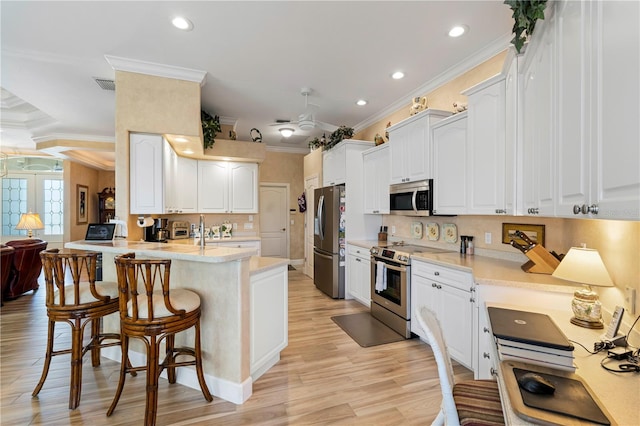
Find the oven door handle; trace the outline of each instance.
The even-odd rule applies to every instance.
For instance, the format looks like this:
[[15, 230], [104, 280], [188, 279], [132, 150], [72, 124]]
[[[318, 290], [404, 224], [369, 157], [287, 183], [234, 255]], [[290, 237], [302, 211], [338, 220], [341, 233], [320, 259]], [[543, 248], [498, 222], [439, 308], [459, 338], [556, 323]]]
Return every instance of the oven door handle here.
[[385, 262], [385, 261], [375, 257], [371, 257], [372, 261], [376, 262], [380, 261], [384, 263], [384, 266], [388, 269], [403, 273], [405, 273], [407, 272], [407, 268], [403, 266], [404, 267], [397, 267], [388, 263]]
[[418, 190], [414, 190], [413, 192], [412, 199], [412, 205], [413, 209], [416, 214], [418, 213], [417, 204], [416, 206], [416, 201]]

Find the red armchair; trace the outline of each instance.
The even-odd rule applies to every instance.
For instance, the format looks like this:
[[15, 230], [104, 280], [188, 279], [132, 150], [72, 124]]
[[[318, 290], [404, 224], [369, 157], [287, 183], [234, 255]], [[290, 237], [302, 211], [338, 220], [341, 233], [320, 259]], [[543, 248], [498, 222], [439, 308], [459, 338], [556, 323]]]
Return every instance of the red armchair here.
[[12, 247], [4, 245], [0, 245], [0, 281], [1, 285], [0, 290], [0, 305], [2, 305], [3, 295], [8, 287], [9, 280], [12, 270], [13, 260], [15, 249]]
[[10, 241], [5, 244], [14, 248], [13, 263], [8, 281], [7, 288], [3, 290], [2, 299], [9, 299], [15, 298], [30, 290], [37, 290], [39, 286], [37, 281], [42, 269], [42, 265], [39, 254], [41, 251], [46, 249], [48, 242], [38, 239], [33, 238], [29, 239]]

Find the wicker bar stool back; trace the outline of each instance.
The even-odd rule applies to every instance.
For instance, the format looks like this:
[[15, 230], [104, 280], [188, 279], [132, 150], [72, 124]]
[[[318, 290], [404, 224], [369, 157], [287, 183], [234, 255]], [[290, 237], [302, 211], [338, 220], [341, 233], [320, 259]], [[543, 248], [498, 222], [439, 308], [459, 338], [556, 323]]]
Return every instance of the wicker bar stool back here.
[[[136, 259], [133, 253], [114, 257], [115, 261], [120, 295], [119, 307], [122, 338], [122, 359], [119, 383], [112, 403], [106, 415], [111, 415], [115, 409], [122, 392], [127, 372], [147, 371], [145, 425], [154, 425], [157, 413], [158, 381], [160, 375], [166, 367], [169, 383], [176, 383], [176, 367], [195, 366], [198, 379], [204, 397], [209, 402], [213, 400], [204, 378], [200, 341], [200, 298], [195, 292], [185, 289], [170, 289], [170, 272], [171, 260], [155, 259]], [[147, 351], [146, 366], [130, 367], [128, 355], [130, 337], [143, 340]], [[194, 327], [195, 335], [194, 348], [175, 347], [175, 334]], [[165, 344], [165, 358], [160, 362], [160, 348], [163, 340]], [[177, 356], [188, 355], [188, 360], [178, 361]]]
[[[60, 251], [56, 248], [40, 252], [46, 287], [46, 304], [48, 319], [48, 333], [46, 353], [43, 370], [40, 380], [32, 394], [34, 398], [42, 389], [48, 373], [52, 357], [64, 354], [71, 354], [71, 363], [69, 409], [76, 409], [80, 402], [82, 379], [82, 362], [84, 354], [90, 350], [93, 368], [100, 365], [100, 349], [104, 347], [120, 345], [120, 333], [102, 333], [102, 317], [118, 311], [118, 298], [117, 283], [96, 281], [96, 264], [99, 253], [71, 250]], [[56, 322], [65, 322], [71, 326], [71, 349], [53, 350]], [[91, 339], [85, 346], [83, 340], [85, 325], [91, 323]]]

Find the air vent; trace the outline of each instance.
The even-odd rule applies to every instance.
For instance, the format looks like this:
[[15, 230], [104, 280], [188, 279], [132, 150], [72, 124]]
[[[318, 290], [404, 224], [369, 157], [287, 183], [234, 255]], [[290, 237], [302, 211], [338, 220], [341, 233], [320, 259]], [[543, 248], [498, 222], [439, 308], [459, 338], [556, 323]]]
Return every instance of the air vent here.
[[96, 82], [103, 90], [114, 91], [115, 91], [115, 84], [114, 80], [109, 79], [105, 79], [94, 77], [93, 77]]

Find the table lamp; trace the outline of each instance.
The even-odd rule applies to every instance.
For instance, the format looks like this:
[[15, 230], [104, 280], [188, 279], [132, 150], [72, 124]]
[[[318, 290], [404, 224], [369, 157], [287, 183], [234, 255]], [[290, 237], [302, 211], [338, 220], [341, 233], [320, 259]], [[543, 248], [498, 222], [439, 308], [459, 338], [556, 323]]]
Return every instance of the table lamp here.
[[40, 218], [39, 214], [35, 213], [30, 212], [22, 214], [19, 222], [16, 227], [16, 229], [21, 230], [28, 230], [28, 238], [32, 238], [33, 234], [32, 230], [44, 229], [44, 226]]
[[587, 328], [600, 329], [604, 327], [601, 318], [601, 306], [597, 293], [593, 292], [590, 286], [596, 286], [609, 287], [614, 285], [606, 268], [597, 250], [584, 247], [572, 247], [552, 274], [555, 277], [583, 284], [585, 287], [574, 292], [574, 297], [572, 301], [572, 308], [574, 315], [570, 323]]

